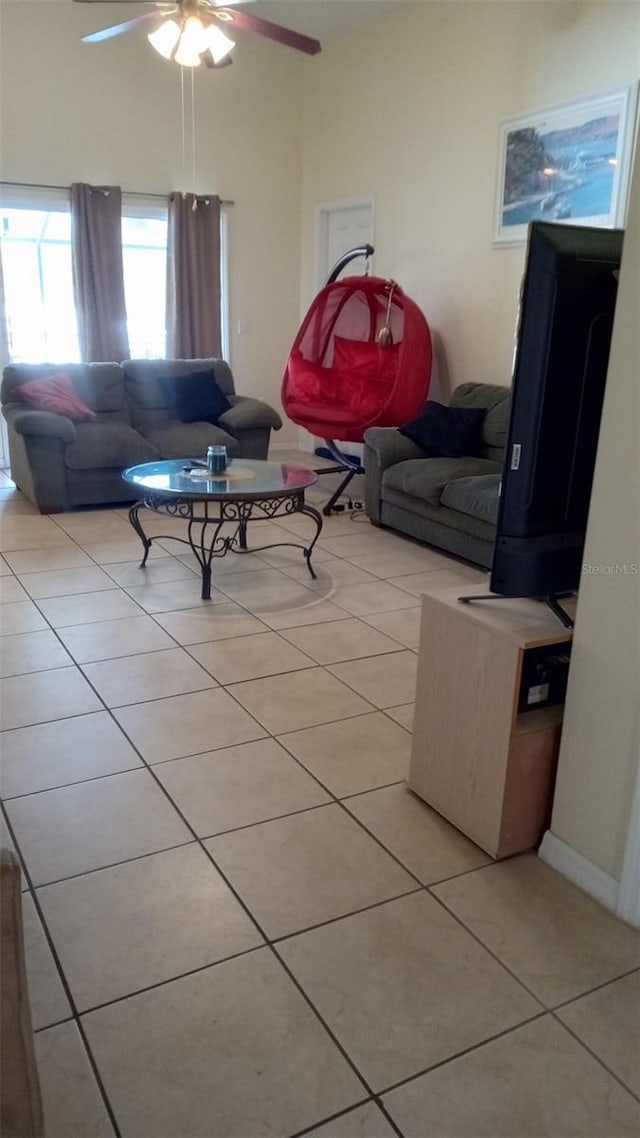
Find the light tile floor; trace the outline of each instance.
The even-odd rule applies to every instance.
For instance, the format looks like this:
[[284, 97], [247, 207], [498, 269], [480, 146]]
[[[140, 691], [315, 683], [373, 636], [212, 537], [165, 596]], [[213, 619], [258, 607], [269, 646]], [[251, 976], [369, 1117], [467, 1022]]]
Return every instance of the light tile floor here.
[[[638, 1138], [640, 1123], [640, 952], [638, 936], [529, 854], [497, 865], [405, 788], [413, 710], [420, 594], [432, 587], [484, 578], [468, 566], [369, 525], [365, 517], [334, 516], [325, 522], [312, 581], [296, 550], [266, 550], [216, 566], [213, 600], [202, 603], [192, 556], [178, 542], [162, 539], [142, 572], [124, 510], [94, 510], [41, 518], [5, 477], [0, 477], [3, 841], [15, 844], [25, 865], [24, 916], [38, 1059], [50, 1138], [289, 1138], [306, 1133], [335, 1138]], [[255, 543], [304, 536], [305, 520], [295, 517], [255, 528]]]

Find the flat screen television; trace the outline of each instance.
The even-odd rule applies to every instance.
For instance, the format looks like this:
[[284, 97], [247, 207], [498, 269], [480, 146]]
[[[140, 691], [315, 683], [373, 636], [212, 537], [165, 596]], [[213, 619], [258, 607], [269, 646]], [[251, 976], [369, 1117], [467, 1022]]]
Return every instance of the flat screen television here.
[[574, 591], [578, 587], [606, 379], [624, 231], [535, 222], [529, 226], [527, 261], [521, 296], [510, 415], [490, 586], [493, 593], [509, 596], [550, 597]]

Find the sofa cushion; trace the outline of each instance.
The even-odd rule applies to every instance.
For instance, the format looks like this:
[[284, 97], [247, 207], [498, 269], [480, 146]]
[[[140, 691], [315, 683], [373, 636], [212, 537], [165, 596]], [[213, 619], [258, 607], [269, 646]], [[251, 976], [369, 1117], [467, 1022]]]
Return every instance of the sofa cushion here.
[[230, 409], [231, 404], [216, 382], [214, 370], [212, 368], [205, 371], [197, 371], [180, 377], [160, 376], [160, 384], [167, 400], [167, 405], [172, 411], [175, 417], [184, 423], [201, 422], [216, 423], [221, 415]]
[[[494, 543], [496, 533], [495, 526], [442, 505], [434, 506], [419, 499], [411, 498], [390, 492], [389, 500], [383, 501], [381, 509], [381, 520], [384, 525], [388, 525], [425, 542], [450, 550], [475, 561], [477, 556], [464, 553], [464, 538], [468, 537], [489, 543]], [[458, 536], [452, 545], [441, 539], [445, 532], [448, 536], [448, 531], [455, 531]], [[491, 564], [490, 558], [488, 562], [481, 560], [479, 564]]]
[[400, 432], [421, 447], [427, 457], [448, 457], [455, 458], [476, 454], [480, 443], [481, 431], [485, 412], [482, 408], [448, 407], [431, 400], [413, 420], [399, 428]]
[[76, 438], [66, 446], [64, 461], [67, 468], [79, 470], [86, 470], [108, 468], [122, 468], [157, 459], [159, 455], [155, 446], [136, 431], [128, 424], [110, 419], [97, 422], [76, 424]]
[[452, 395], [451, 405], [457, 407], [484, 408], [486, 413], [483, 422], [481, 443], [478, 453], [484, 457], [502, 461], [504, 454], [509, 424], [511, 400], [511, 392], [509, 388], [499, 385], [476, 383], [465, 383], [456, 388]]
[[446, 485], [454, 479], [475, 475], [500, 474], [500, 465], [490, 460], [472, 457], [438, 458], [414, 459], [401, 462], [386, 469], [382, 477], [381, 498], [386, 501], [390, 490], [393, 497], [398, 494], [424, 501], [435, 506], [440, 504], [443, 491]]
[[210, 358], [198, 360], [141, 359], [124, 361], [122, 365], [125, 386], [133, 423], [137, 428], [142, 421], [148, 424], [169, 418], [167, 398], [159, 377], [177, 378], [199, 372], [213, 370], [217, 384], [227, 397], [234, 394], [233, 374], [225, 361]]
[[466, 515], [495, 525], [497, 520], [499, 493], [501, 475], [497, 473], [478, 476], [459, 478], [447, 483], [441, 495], [441, 504]]
[[239, 447], [238, 441], [226, 432], [208, 422], [184, 423], [174, 420], [143, 430], [144, 436], [154, 448], [155, 455], [164, 459], [205, 457], [208, 445], [223, 445], [227, 447], [229, 454], [237, 454]]
[[55, 373], [42, 378], [29, 381], [14, 388], [14, 394], [36, 410], [46, 411], [65, 416], [73, 422], [94, 421], [97, 417], [96, 413], [77, 395], [70, 378], [63, 373]]
[[272, 406], [262, 400], [241, 396], [230, 396], [231, 407], [219, 420], [218, 426], [232, 434], [236, 437], [238, 433], [259, 430], [279, 430], [282, 426], [282, 419]]
[[124, 372], [118, 363], [68, 363], [55, 365], [50, 363], [36, 364], [21, 364], [9, 364], [4, 370], [1, 393], [1, 400], [4, 405], [17, 398], [13, 391], [18, 385], [43, 378], [55, 373], [64, 373], [71, 381], [76, 394], [94, 411], [122, 421], [129, 422], [129, 413], [125, 396]]

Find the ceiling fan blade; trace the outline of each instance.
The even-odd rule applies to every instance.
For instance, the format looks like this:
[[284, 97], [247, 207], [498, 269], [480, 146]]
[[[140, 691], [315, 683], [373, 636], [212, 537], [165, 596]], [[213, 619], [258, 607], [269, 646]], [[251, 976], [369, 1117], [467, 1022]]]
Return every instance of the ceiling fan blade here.
[[207, 51], [201, 55], [201, 59], [207, 68], [214, 69], [219, 69], [227, 66], [233, 64], [233, 60], [229, 55], [216, 64], [214, 61], [211, 51]]
[[124, 22], [103, 29], [82, 37], [82, 42], [89, 43], [94, 43], [103, 41], [117, 36], [149, 23], [157, 22], [159, 13], [156, 11], [140, 15]]
[[212, 14], [226, 24], [270, 38], [287, 46], [311, 55], [315, 55], [321, 51], [321, 44], [316, 40], [272, 22], [243, 11], [225, 7], [212, 9]]

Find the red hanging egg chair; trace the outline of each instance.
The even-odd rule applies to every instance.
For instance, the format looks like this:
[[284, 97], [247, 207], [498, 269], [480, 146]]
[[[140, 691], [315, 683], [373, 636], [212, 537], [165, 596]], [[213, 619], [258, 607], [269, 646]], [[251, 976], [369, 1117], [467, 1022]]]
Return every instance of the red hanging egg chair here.
[[365, 430], [372, 426], [398, 426], [410, 420], [425, 403], [429, 389], [432, 359], [431, 337], [424, 315], [395, 282], [372, 276], [355, 276], [332, 282], [325, 286], [312, 303], [292, 347], [282, 384], [282, 403], [288, 417], [314, 435], [330, 440], [362, 442]]

